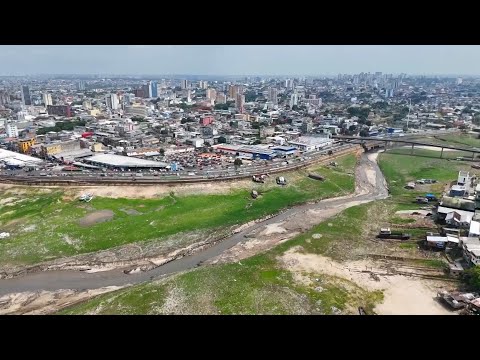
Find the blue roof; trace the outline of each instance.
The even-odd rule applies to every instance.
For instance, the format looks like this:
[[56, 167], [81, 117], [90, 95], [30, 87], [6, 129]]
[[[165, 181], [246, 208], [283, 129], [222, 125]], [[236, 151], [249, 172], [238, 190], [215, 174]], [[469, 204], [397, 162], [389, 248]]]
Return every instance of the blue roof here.
[[296, 150], [296, 148], [295, 147], [281, 146], [277, 146], [270, 149], [274, 150], [289, 151]]
[[435, 195], [430, 193], [426, 194], [426, 197], [435, 197]]

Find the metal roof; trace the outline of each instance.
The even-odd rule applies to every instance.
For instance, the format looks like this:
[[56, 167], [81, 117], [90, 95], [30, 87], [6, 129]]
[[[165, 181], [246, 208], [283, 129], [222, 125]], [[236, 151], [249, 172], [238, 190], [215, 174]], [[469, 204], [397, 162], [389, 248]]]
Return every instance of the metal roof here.
[[112, 166], [125, 167], [166, 167], [167, 165], [166, 163], [149, 160], [135, 158], [126, 156], [110, 154], [98, 154], [100, 155], [95, 155], [83, 160], [88, 162], [106, 165]]

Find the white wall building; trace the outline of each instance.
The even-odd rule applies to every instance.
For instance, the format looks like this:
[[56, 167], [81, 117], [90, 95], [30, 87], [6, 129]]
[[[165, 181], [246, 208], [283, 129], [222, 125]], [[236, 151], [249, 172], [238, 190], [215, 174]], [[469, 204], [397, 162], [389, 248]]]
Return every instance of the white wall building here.
[[53, 105], [52, 98], [51, 94], [46, 92], [44, 93], [43, 94], [43, 101], [45, 105], [45, 107], [49, 105]]
[[6, 124], [6, 131], [7, 137], [18, 137], [18, 130], [17, 125], [15, 122], [9, 121]]

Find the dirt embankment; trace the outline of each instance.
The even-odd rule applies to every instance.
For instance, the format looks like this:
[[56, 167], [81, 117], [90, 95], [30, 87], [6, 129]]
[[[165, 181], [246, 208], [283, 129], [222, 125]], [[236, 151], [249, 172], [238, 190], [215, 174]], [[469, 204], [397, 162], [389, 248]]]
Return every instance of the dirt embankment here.
[[[39, 190], [42, 189], [47, 192], [58, 189], [64, 190], [66, 197], [75, 198], [86, 192], [90, 193], [95, 196], [111, 198], [124, 198], [133, 199], [146, 198], [144, 199], [162, 197], [168, 195], [172, 192], [180, 196], [218, 194], [225, 194], [230, 192], [239, 188], [247, 188], [252, 185], [250, 180], [239, 180], [237, 181], [230, 181], [210, 183], [202, 183], [182, 184], [168, 185], [160, 184], [156, 185], [118, 186], [113, 185], [109, 186], [71, 186], [67, 187], [63, 186], [31, 186], [27, 188]], [[12, 191], [19, 195], [28, 191], [21, 188], [26, 188], [20, 185], [4, 184], [0, 184], [0, 190], [5, 190]]]
[[34, 292], [27, 292], [11, 294], [0, 297], [0, 315], [13, 314], [37, 315], [44, 314], [49, 314], [53, 312], [58, 311], [66, 307], [91, 298], [98, 295], [117, 290], [123, 288], [118, 286], [111, 286], [97, 289], [84, 291], [66, 290], [61, 290], [53, 292], [46, 291]]
[[[391, 264], [368, 260], [363, 260], [340, 263], [321, 255], [300, 253], [301, 248], [292, 248], [281, 256], [279, 260], [283, 267], [292, 272], [298, 281], [305, 281], [303, 274], [308, 273], [324, 274], [341, 278], [351, 281], [368, 290], [382, 290], [384, 294], [384, 301], [375, 307], [376, 313], [383, 315], [449, 315], [453, 314], [434, 299], [438, 291], [445, 288], [445, 284], [440, 281], [421, 279], [415, 276], [422, 271], [421, 267], [411, 267], [399, 264], [393, 269]], [[430, 273], [429, 269], [423, 269], [424, 272]]]

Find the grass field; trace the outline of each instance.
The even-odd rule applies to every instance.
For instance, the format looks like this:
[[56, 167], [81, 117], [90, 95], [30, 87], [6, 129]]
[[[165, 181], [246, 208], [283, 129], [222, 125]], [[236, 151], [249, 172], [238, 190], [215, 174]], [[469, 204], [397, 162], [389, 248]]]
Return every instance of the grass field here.
[[[369, 314], [383, 296], [381, 292], [368, 292], [348, 280], [317, 273], [302, 274], [310, 281], [304, 282], [296, 280], [293, 273], [281, 266], [279, 258], [294, 247], [300, 248], [303, 253], [327, 256], [338, 261], [365, 253], [377, 251], [378, 244], [371, 241], [380, 224], [401, 225], [410, 224], [412, 220], [405, 220], [395, 215], [395, 211], [405, 209], [416, 209], [418, 205], [411, 203], [417, 193], [403, 189], [404, 182], [418, 178], [435, 178], [442, 182], [448, 182], [456, 178], [457, 171], [466, 165], [445, 160], [386, 153], [380, 155], [379, 161], [394, 194], [392, 198], [349, 208], [331, 219], [316, 226], [311, 230], [264, 253], [236, 263], [203, 267], [156, 282], [138, 286], [103, 295], [84, 303], [76, 305], [60, 313], [65, 314], [162, 314], [177, 313], [202, 314], [332, 314], [335, 307], [345, 313], [354, 313], [357, 306], [364, 306]], [[398, 249], [398, 254], [416, 255], [417, 243], [413, 240], [390, 245], [390, 249]], [[437, 259], [422, 259], [417, 261], [418, 265], [440, 268], [444, 267], [444, 261]], [[424, 236], [425, 229], [408, 229], [416, 237]], [[428, 190], [440, 194], [441, 183]]]
[[477, 135], [469, 134], [450, 134], [452, 135], [447, 135], [439, 136], [438, 139], [439, 139], [452, 144], [457, 144], [462, 147], [480, 147], [480, 140]]
[[[116, 246], [149, 240], [156, 240], [160, 241], [169, 235], [204, 229], [213, 229], [246, 222], [278, 211], [289, 206], [311, 200], [343, 195], [353, 192], [355, 179], [353, 174], [356, 161], [354, 155], [347, 155], [338, 160], [340, 167], [334, 168], [323, 166], [313, 169], [326, 176], [326, 181], [322, 182], [308, 179], [306, 170], [284, 174], [290, 184], [284, 188], [274, 184], [274, 179], [269, 179], [269, 184], [259, 186], [255, 184], [261, 195], [258, 199], [252, 200], [249, 194], [249, 189], [239, 189], [229, 194], [217, 195], [202, 195], [178, 197], [173, 195], [157, 199], [117, 199], [96, 197], [88, 204], [80, 202], [76, 199], [66, 198], [60, 189], [49, 192], [31, 190], [22, 195], [12, 195], [12, 191], [1, 193], [0, 200], [4, 202], [0, 209], [0, 228], [11, 233], [11, 237], [0, 242], [0, 264], [33, 264], [45, 260], [108, 249]], [[79, 220], [91, 213], [100, 210], [113, 210], [113, 219], [87, 227], [79, 225]]]
[[[382, 292], [368, 292], [347, 279], [317, 273], [302, 274], [308, 279], [307, 283], [300, 283], [294, 279], [293, 274], [281, 266], [277, 258], [294, 246], [302, 246], [305, 252], [312, 252], [333, 255], [329, 246], [338, 240], [338, 233], [342, 231], [349, 236], [341, 239], [345, 242], [352, 242], [358, 232], [354, 230], [366, 219], [367, 205], [348, 209], [334, 220], [331, 227], [324, 223], [306, 233], [263, 254], [254, 256], [236, 263], [204, 267], [178, 275], [162, 281], [137, 286], [101, 296], [87, 302], [62, 311], [61, 314], [167, 314], [171, 313], [190, 314], [333, 314], [336, 308], [345, 313], [355, 313], [358, 306], [364, 306], [370, 313], [377, 302], [382, 300]], [[313, 239], [312, 234], [321, 232], [324, 236], [320, 239]]]

